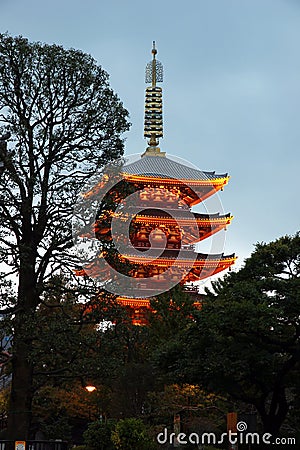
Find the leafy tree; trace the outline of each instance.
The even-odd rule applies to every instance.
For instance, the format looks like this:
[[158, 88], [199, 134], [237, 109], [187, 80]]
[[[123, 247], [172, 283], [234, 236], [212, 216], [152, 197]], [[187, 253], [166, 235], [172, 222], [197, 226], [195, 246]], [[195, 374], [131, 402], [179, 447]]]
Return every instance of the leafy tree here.
[[120, 317], [122, 311], [111, 296], [95, 297], [84, 303], [78, 302], [77, 291], [67, 287], [62, 277], [54, 277], [47, 284], [47, 292], [37, 310], [35, 316], [28, 324], [31, 330], [32, 344], [29, 354], [34, 378], [33, 388], [38, 389], [42, 386], [52, 384], [58, 386], [61, 378], [63, 384], [69, 380], [79, 379], [84, 383], [98, 376], [103, 380], [110, 379], [111, 375], [115, 368], [115, 361], [110, 358], [111, 352], [108, 338], [106, 346], [101, 346], [106, 335], [100, 324], [108, 324], [108, 320]]
[[151, 307], [153, 311], [149, 319], [149, 326], [152, 339], [155, 345], [156, 336], [158, 341], [167, 340], [183, 332], [183, 334], [190, 325], [192, 316], [197, 309], [194, 304], [195, 300], [181, 285], [177, 285], [168, 291], [157, 296], [151, 299]]
[[[207, 291], [207, 297], [201, 310], [195, 314], [194, 322], [180, 345], [180, 358], [175, 356], [171, 348], [166, 357], [170, 358], [168, 370], [190, 382], [196, 382], [215, 392], [228, 393], [233, 399], [254, 405], [260, 416], [265, 431], [275, 434], [279, 432], [296, 397], [297, 378], [299, 378], [300, 354], [300, 315], [300, 236], [298, 232], [295, 236], [285, 236], [268, 244], [257, 244], [255, 250], [240, 271], [228, 274], [225, 278], [214, 283], [214, 292]], [[166, 370], [165, 363], [161, 365]]]
[[1, 146], [0, 160], [5, 166], [0, 182], [1, 195], [0, 200], [0, 263], [6, 267], [1, 277], [1, 283], [13, 275], [17, 278], [17, 291], [15, 301], [8, 304], [6, 297], [2, 298], [2, 314], [12, 313], [13, 337], [12, 384], [8, 422], [8, 438], [13, 439], [27, 439], [30, 427], [33, 367], [29, 356], [32, 343], [32, 323], [46, 290], [46, 282], [55, 272], [72, 269], [72, 259], [69, 251], [72, 245], [71, 226], [72, 210], [84, 182], [105, 164], [112, 161], [123, 153], [123, 143], [120, 134], [128, 129], [127, 112], [108, 84], [108, 75], [95, 62], [91, 56], [72, 49], [66, 50], [59, 46], [31, 43], [22, 37], [13, 38], [5, 34], [0, 34], [0, 131], [11, 133], [11, 144]]
[[[68, 417], [70, 425], [77, 422], [83, 424], [101, 414], [106, 417], [141, 416], [148, 390], [153, 386], [152, 369], [147, 361], [148, 333], [146, 327], [136, 327], [129, 321], [125, 321], [126, 313], [111, 300], [98, 298], [85, 303], [78, 303], [72, 289], [67, 289], [61, 278], [56, 276], [47, 285], [48, 290], [31, 325], [32, 345], [30, 352], [34, 378], [33, 387], [34, 393], [32, 413], [35, 427], [45, 432], [45, 436], [55, 417], [61, 421]], [[98, 388], [92, 394], [88, 394], [83, 387], [90, 382]], [[114, 318], [114, 326], [107, 321]]]
[[155, 388], [155, 380], [152, 366], [146, 361], [143, 363], [139, 363], [129, 362], [119, 368], [119, 374], [112, 383], [112, 400], [111, 411], [114, 417], [139, 417], [144, 416], [147, 409], [147, 400], [148, 392]]
[[108, 415], [116, 418], [131, 417], [140, 417], [146, 400], [148, 390], [151, 389], [154, 383], [153, 372], [151, 365], [148, 361], [149, 355], [149, 334], [146, 327], [142, 327], [134, 326], [131, 322], [121, 317], [115, 324], [104, 331], [99, 335], [100, 343], [94, 359], [104, 366], [99, 372], [94, 371], [94, 377], [93, 379], [95, 383], [104, 382], [111, 392], [111, 401], [106, 411]]
[[148, 434], [147, 429], [142, 420], [133, 418], [128, 418], [126, 419], [120, 420], [117, 424], [115, 429], [112, 433], [112, 441], [114, 445], [117, 450], [133, 450], [137, 449], [144, 450], [149, 450], [157, 448], [154, 443], [150, 438]]
[[216, 431], [221, 431], [225, 421], [226, 413], [228, 410], [228, 402], [223, 398], [212, 393], [208, 393], [196, 385], [184, 384], [174, 384], [172, 385], [165, 385], [163, 391], [155, 391], [149, 394], [149, 399], [151, 406], [151, 413], [157, 423], [162, 423], [171, 424], [172, 428], [174, 415], [180, 413], [181, 417], [181, 424], [183, 427], [183, 431], [188, 431], [207, 432], [211, 430]]
[[[33, 372], [33, 381], [32, 430], [39, 430], [43, 432], [46, 438], [53, 438], [53, 433], [57, 433], [55, 438], [63, 438], [67, 435], [63, 433], [64, 428], [79, 436], [89, 420], [97, 418], [101, 413], [104, 417], [109, 413], [111, 401], [111, 388], [112, 380], [118, 376], [120, 371], [120, 360], [112, 356], [117, 350], [115, 340], [107, 321], [113, 317], [118, 318], [120, 311], [111, 299], [98, 299], [84, 303], [78, 303], [71, 289], [67, 289], [60, 277], [54, 277], [47, 285], [48, 291], [39, 307], [31, 327], [32, 339], [32, 345], [29, 355]], [[96, 385], [96, 392], [88, 393], [84, 388], [88, 384]]]
[[[151, 300], [151, 305], [153, 311], [149, 319], [149, 345], [151, 349], [150, 360], [156, 372], [157, 379], [162, 385], [167, 384], [172, 384], [176, 381], [181, 382], [185, 381], [183, 376], [185, 365], [184, 357], [181, 364], [177, 357], [182, 354], [182, 344], [188, 331], [191, 327], [193, 317], [197, 310], [195, 306], [193, 297], [185, 291], [182, 286], [178, 285], [169, 291], [161, 294]], [[172, 365], [176, 359], [176, 366]]]
[[[166, 293], [162, 294], [151, 300], [151, 305], [155, 312], [149, 316], [149, 326], [138, 327], [129, 322], [121, 321], [108, 331], [102, 339], [102, 348], [108, 346], [118, 362], [118, 367], [116, 367], [110, 385], [112, 392], [111, 414], [115, 417], [145, 417], [148, 403], [147, 397], [149, 392], [162, 388], [162, 380], [155, 372], [156, 353], [161, 350], [163, 353], [163, 342], [177, 342], [180, 334], [185, 332], [191, 321], [191, 315], [194, 310], [193, 299], [179, 286]], [[158, 350], [158, 342], [161, 345]]]
[[84, 433], [84, 441], [86, 445], [89, 450], [112, 450], [116, 447], [114, 447], [111, 439], [113, 430], [114, 430], [115, 426], [114, 422], [110, 421], [105, 422], [97, 421], [90, 424], [88, 428]]
[[103, 410], [102, 408], [108, 400], [109, 393], [106, 387], [97, 385], [97, 389], [91, 393], [87, 392], [77, 380], [74, 381], [70, 380], [66, 383], [60, 382], [59, 386], [46, 385], [39, 389], [34, 397], [33, 406], [33, 427], [43, 433], [46, 439], [69, 439], [71, 438], [77, 442], [82, 439], [82, 432], [86, 430], [87, 424], [94, 420], [99, 419], [100, 414], [105, 418], [105, 413], [102, 415]]

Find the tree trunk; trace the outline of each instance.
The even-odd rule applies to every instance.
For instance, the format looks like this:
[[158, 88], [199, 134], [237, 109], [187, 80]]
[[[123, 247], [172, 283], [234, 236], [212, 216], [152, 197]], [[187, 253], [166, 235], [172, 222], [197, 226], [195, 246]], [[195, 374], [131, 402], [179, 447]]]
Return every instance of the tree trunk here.
[[270, 433], [274, 436], [278, 436], [281, 427], [285, 419], [288, 412], [288, 404], [286, 398], [285, 391], [284, 387], [281, 386], [275, 390], [274, 390], [273, 394], [269, 413], [266, 413], [265, 409], [261, 412], [261, 416], [265, 433]]
[[12, 362], [12, 382], [8, 418], [7, 438], [11, 440], [27, 440], [29, 437], [31, 418], [32, 392], [32, 368], [28, 357], [29, 351], [28, 342], [24, 342], [22, 335], [18, 334], [14, 336], [14, 354]]
[[18, 299], [18, 304], [13, 323], [13, 343], [12, 374], [12, 383], [9, 404], [8, 421], [7, 438], [11, 440], [25, 440], [29, 438], [31, 419], [31, 412], [33, 393], [33, 374], [32, 363], [30, 359], [34, 332], [34, 316], [37, 303], [35, 278], [34, 269], [34, 263], [29, 264], [29, 261], [34, 261], [34, 258], [28, 259], [22, 268], [21, 264], [20, 271]]

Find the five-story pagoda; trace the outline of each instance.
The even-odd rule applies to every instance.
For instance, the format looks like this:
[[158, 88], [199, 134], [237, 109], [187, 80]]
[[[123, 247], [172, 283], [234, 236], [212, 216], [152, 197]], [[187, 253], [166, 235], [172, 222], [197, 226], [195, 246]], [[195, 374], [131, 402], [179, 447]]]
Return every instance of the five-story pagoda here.
[[[152, 61], [146, 65], [146, 82], [151, 84], [146, 88], [144, 134], [145, 138], [149, 139], [147, 149], [138, 160], [124, 165], [121, 170], [121, 178], [131, 189], [133, 197], [130, 202], [125, 198], [120, 199], [121, 208], [117, 211], [112, 211], [111, 215], [116, 223], [130, 222], [128, 229], [129, 240], [124, 239], [124, 232], [118, 231], [116, 240], [123, 243], [118, 259], [129, 266], [126, 278], [132, 279], [124, 285], [122, 290], [116, 290], [119, 302], [130, 309], [130, 313], [135, 323], [143, 323], [144, 313], [150, 306], [149, 298], [167, 290], [179, 283], [186, 286], [220, 272], [230, 267], [236, 259], [235, 255], [195, 253], [195, 244], [205, 239], [229, 225], [232, 219], [231, 215], [192, 213], [191, 208], [221, 190], [228, 182], [229, 178], [227, 174], [217, 174], [196, 169], [169, 158], [159, 149], [159, 139], [163, 137], [162, 88], [157, 85], [163, 81], [163, 66], [156, 58], [157, 51], [153, 42]], [[104, 251], [93, 262], [77, 273], [98, 276], [100, 271], [104, 280], [113, 276], [107, 264], [103, 265]], [[94, 224], [94, 237], [100, 241], [111, 241], [113, 237], [111, 228], [100, 213]], [[84, 195], [97, 196], [97, 188]]]

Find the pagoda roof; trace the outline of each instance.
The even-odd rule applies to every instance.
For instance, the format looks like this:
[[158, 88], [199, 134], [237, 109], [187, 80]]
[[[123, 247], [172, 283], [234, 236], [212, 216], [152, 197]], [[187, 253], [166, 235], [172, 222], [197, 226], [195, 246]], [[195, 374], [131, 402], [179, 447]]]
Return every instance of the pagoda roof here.
[[143, 156], [142, 158], [132, 163], [123, 166], [123, 174], [147, 176], [147, 177], [186, 180], [192, 180], [211, 181], [228, 177], [227, 173], [218, 175], [213, 171], [211, 172], [203, 171], [184, 165], [166, 157], [158, 156]]
[[117, 297], [117, 302], [121, 303], [123, 306], [140, 307], [150, 308], [150, 302], [149, 298], [142, 298], [144, 297], [134, 298], [122, 296], [118, 296], [120, 297]]
[[146, 208], [137, 214], [137, 217], [143, 217], [145, 218], [150, 217], [154, 218], [183, 219], [189, 219], [194, 220], [194, 219], [211, 221], [216, 220], [224, 219], [228, 219], [232, 218], [231, 214], [229, 213], [223, 215], [218, 213], [210, 214], [205, 214], [192, 212], [192, 214], [189, 209], [165, 209], [155, 208], [157, 209], [150, 208]]
[[136, 263], [140, 263], [154, 265], [158, 264], [164, 261], [169, 261], [173, 264], [176, 265], [187, 262], [192, 261], [195, 263], [200, 262], [202, 263], [208, 261], [217, 262], [223, 260], [235, 260], [236, 258], [235, 253], [228, 255], [224, 255], [224, 253], [218, 254], [208, 254], [191, 252], [190, 250], [179, 250], [165, 249], [159, 256], [152, 259], [151, 253], [154, 255], [151, 250], [147, 249], [147, 254], [143, 255], [143, 250], [141, 248], [138, 255], [134, 254], [123, 254], [122, 256], [132, 262]]

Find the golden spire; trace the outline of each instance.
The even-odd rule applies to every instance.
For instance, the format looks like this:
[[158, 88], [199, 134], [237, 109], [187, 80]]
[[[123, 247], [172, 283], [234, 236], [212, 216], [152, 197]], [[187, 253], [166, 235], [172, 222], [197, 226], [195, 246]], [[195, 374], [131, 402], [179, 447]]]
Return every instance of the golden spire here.
[[157, 86], [157, 83], [163, 81], [163, 66], [156, 58], [157, 51], [155, 45], [155, 41], [153, 41], [152, 56], [152, 61], [146, 65], [146, 72], [145, 81], [152, 84], [152, 86], [146, 88], [145, 99], [145, 110], [144, 133], [144, 138], [151, 138], [148, 142], [149, 146], [146, 151], [142, 156], [165, 156], [165, 152], [160, 152], [160, 148], [158, 147], [159, 139], [163, 137], [163, 128], [162, 105], [162, 88]]
[[155, 41], [153, 41], [152, 56], [153, 54], [152, 65], [152, 87], [156, 87], [156, 57], [157, 51], [155, 47]]

